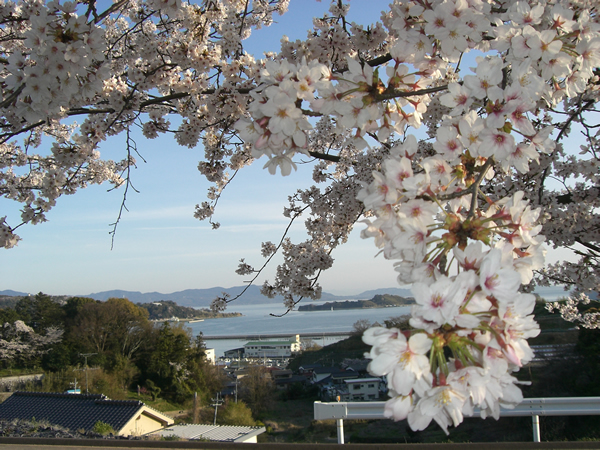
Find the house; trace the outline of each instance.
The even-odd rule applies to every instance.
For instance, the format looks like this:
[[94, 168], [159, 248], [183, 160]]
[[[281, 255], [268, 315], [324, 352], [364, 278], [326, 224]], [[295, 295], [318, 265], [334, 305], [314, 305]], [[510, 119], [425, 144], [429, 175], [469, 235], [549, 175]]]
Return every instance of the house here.
[[369, 375], [368, 370], [368, 366], [371, 360], [365, 359], [351, 359], [347, 358], [343, 360], [340, 366], [342, 369], [353, 371], [357, 373], [362, 377], [368, 377]]
[[381, 380], [378, 378], [359, 378], [357, 379], [347, 379], [343, 381], [347, 384], [347, 389], [349, 396], [349, 401], [363, 400], [372, 401], [379, 399], [380, 384]]
[[224, 352], [224, 358], [232, 359], [236, 359], [238, 360], [245, 357], [244, 350], [243, 346], [239, 348], [231, 349]]
[[251, 443], [257, 443], [257, 436], [265, 432], [265, 427], [235, 426], [203, 425], [177, 425], [152, 433], [152, 435], [164, 437], [177, 437], [182, 439], [197, 440], [199, 439], [220, 442]]
[[271, 376], [274, 381], [280, 379], [290, 379], [293, 377], [293, 373], [291, 370], [287, 369], [274, 369], [270, 371], [271, 375]]
[[312, 378], [312, 374], [314, 370], [314, 369], [323, 367], [321, 366], [323, 365], [319, 363], [316, 363], [312, 364], [305, 364], [299, 367], [298, 372], [300, 374], [307, 376], [308, 378]]
[[298, 383], [305, 385], [307, 381], [306, 377], [302, 375], [294, 375], [292, 371], [288, 369], [276, 369], [271, 371], [271, 376], [273, 381], [275, 385], [278, 389], [284, 389], [293, 384]]
[[[336, 367], [320, 367], [314, 369], [312, 373], [312, 381], [314, 384], [323, 382], [337, 384], [343, 384], [343, 380], [347, 379], [358, 378], [358, 374], [356, 372], [343, 370]], [[326, 380], [331, 377], [331, 379], [327, 381]]]
[[300, 351], [301, 347], [300, 336], [296, 335], [294, 338], [278, 341], [250, 341], [244, 345], [244, 353], [247, 358], [287, 358]]
[[72, 394], [37, 392], [26, 392], [20, 391], [15, 393], [0, 405], [0, 419], [10, 420], [15, 419], [45, 421], [74, 431], [82, 429], [87, 431], [92, 430], [95, 424], [100, 421], [111, 426], [117, 435], [125, 436], [146, 434], [173, 424], [174, 420], [136, 400], [129, 400], [125, 401], [111, 400], [102, 394]]

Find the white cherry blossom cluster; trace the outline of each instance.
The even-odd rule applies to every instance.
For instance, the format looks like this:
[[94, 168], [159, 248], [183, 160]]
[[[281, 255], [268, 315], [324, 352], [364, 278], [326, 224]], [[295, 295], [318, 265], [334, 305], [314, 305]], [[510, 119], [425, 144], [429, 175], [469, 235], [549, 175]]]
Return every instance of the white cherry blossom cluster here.
[[588, 306], [591, 302], [590, 298], [585, 293], [579, 293], [581, 294], [571, 296], [565, 300], [556, 302], [548, 303], [545, 307], [551, 312], [557, 311], [566, 320], [575, 323], [577, 328], [581, 327], [589, 329], [596, 329], [600, 328], [600, 312], [593, 308], [586, 311], [580, 311], [580, 305]]
[[253, 157], [258, 158], [265, 154], [269, 159], [265, 166], [273, 175], [279, 166], [283, 175], [289, 175], [296, 166], [291, 159], [297, 153], [309, 154], [306, 149], [308, 137], [306, 131], [313, 128], [299, 106], [298, 102], [314, 100], [316, 90], [323, 84], [322, 79], [327, 76], [326, 66], [316, 63], [307, 66], [306, 61], [298, 65], [291, 64], [286, 61], [277, 62], [267, 61], [266, 66], [261, 72], [260, 80], [264, 87], [255, 89], [252, 93], [254, 100], [247, 109], [253, 120], [241, 119], [236, 123], [236, 127], [245, 143], [251, 145]]
[[[391, 398], [386, 404], [385, 415], [396, 420], [406, 419], [413, 430], [423, 430], [433, 419], [447, 432], [448, 426], [461, 424], [464, 416], [473, 416], [475, 407], [479, 409], [481, 417], [499, 417], [500, 406], [511, 409], [523, 399], [516, 379], [512, 374], [534, 357], [526, 339], [539, 335], [539, 328], [532, 315], [536, 300], [533, 295], [518, 292], [521, 284], [530, 282], [534, 269], [543, 265], [541, 226], [533, 226], [540, 210], [532, 210], [519, 192], [506, 201], [495, 204], [479, 218], [460, 220], [462, 206], [454, 213], [446, 211], [436, 203], [419, 200], [407, 201], [411, 209], [392, 207], [386, 219], [397, 222], [382, 239], [391, 244], [390, 258], [405, 258], [400, 265], [402, 282], [410, 275], [414, 281], [412, 290], [416, 303], [411, 310], [411, 332], [375, 327], [366, 331], [362, 339], [374, 348], [366, 355], [372, 359], [368, 370], [374, 375], [387, 377]], [[407, 241], [402, 232], [421, 228], [420, 252], [416, 254], [397, 248]], [[411, 261], [412, 271], [405, 268], [407, 254], [418, 259]], [[442, 226], [437, 226], [436, 217], [445, 217]], [[434, 215], [435, 208], [440, 208], [441, 215]], [[494, 246], [485, 251], [483, 243]], [[420, 212], [413, 216], [405, 211]]]
[[31, 123], [57, 116], [66, 108], [90, 101], [102, 90], [103, 80], [108, 77], [107, 67], [103, 64], [104, 56], [104, 32], [98, 25], [88, 22], [85, 16], [80, 16], [76, 13], [77, 3], [51, 1], [43, 8], [41, 3], [35, 2], [28, 3], [36, 6], [35, 11], [28, 11], [25, 3], [17, 5], [13, 13], [14, 19], [27, 18], [30, 26], [24, 30], [22, 24], [10, 24], [2, 31], [15, 33], [22, 32], [23, 42], [14, 42], [4, 51], [7, 55], [3, 78], [5, 95], [15, 96], [11, 109], [16, 115]]

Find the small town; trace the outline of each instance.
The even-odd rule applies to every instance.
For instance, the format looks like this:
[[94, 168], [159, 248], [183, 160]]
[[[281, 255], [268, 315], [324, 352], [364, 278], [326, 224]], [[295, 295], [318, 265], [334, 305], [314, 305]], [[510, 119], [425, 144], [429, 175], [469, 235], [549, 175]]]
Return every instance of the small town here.
[[[139, 439], [199, 439], [229, 442], [235, 434], [234, 442], [341, 442], [335, 420], [318, 420], [314, 411], [314, 404], [384, 402], [388, 397], [387, 377], [374, 377], [369, 372], [368, 346], [360, 338], [367, 327], [378, 326], [362, 319], [335, 343], [322, 347], [299, 335], [251, 338], [240, 347], [228, 349], [217, 357], [215, 349], [206, 347], [201, 336], [192, 337], [186, 326], [198, 319], [191, 308], [181, 307], [172, 302], [134, 304], [125, 299], [110, 299], [104, 302], [81, 298], [53, 297], [41, 294], [18, 298], [3, 297], [4, 337], [13, 339], [13, 351], [5, 344], [2, 374], [0, 381], [0, 420], [3, 436], [26, 435], [44, 437]], [[560, 385], [565, 394], [573, 394], [584, 389], [593, 395], [598, 390], [591, 370], [595, 370], [597, 347], [589, 344], [597, 332], [574, 329], [539, 305], [535, 312], [544, 332], [531, 344], [538, 356], [527, 366], [528, 374], [537, 380], [526, 392], [528, 397], [543, 397]], [[446, 437], [434, 426], [420, 434], [412, 433], [404, 424], [386, 420], [346, 420], [341, 439], [347, 442], [445, 442], [459, 439], [493, 441], [501, 436], [526, 441], [531, 439], [531, 425], [526, 418], [501, 418], [481, 425], [468, 420]], [[544, 436], [556, 439], [567, 431], [561, 424], [570, 418], [545, 418]], [[408, 328], [408, 317], [400, 316], [385, 321], [384, 327], [402, 330]], [[65, 330], [60, 339], [52, 342], [49, 337], [59, 324]], [[570, 373], [578, 373], [572, 384], [560, 381]], [[595, 423], [595, 415], [575, 427], [581, 432], [585, 423]], [[95, 331], [94, 317], [102, 319], [101, 327]], [[11, 319], [18, 326], [11, 332], [8, 326]], [[45, 328], [46, 340], [35, 337]], [[100, 330], [105, 330], [104, 338], [97, 339]], [[556, 369], [551, 372], [546, 371], [550, 364]], [[174, 309], [181, 317], [173, 317]], [[64, 411], [80, 411], [74, 415]], [[120, 329], [124, 334], [117, 338]]]

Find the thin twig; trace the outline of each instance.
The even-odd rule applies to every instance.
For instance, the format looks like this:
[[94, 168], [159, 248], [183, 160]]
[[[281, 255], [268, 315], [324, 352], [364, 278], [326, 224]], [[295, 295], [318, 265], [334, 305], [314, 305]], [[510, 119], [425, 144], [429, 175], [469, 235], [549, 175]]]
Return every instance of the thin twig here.
[[113, 228], [109, 233], [111, 236], [111, 250], [113, 250], [117, 227], [120, 222], [122, 215], [124, 211], [128, 211], [126, 205], [127, 193], [130, 186], [136, 193], [140, 192], [131, 184], [131, 149], [133, 148], [138, 155], [136, 143], [131, 138], [129, 125], [126, 129], [127, 143], [127, 156], [128, 162], [126, 170], [127, 174], [126, 179], [126, 183], [121, 204], [118, 215], [117, 219], [114, 223], [110, 224]]

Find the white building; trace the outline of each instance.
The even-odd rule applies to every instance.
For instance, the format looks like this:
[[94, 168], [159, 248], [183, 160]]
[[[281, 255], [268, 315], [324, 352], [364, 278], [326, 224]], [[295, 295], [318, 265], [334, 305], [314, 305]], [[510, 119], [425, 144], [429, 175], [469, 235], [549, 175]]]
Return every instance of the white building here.
[[348, 379], [344, 380], [347, 386], [350, 401], [361, 400], [370, 401], [379, 399], [379, 385], [381, 380], [378, 378], [358, 378], [356, 379]]
[[274, 341], [253, 341], [249, 342], [244, 345], [244, 355], [248, 358], [284, 358], [289, 357], [300, 351], [300, 335], [295, 335], [295, 337], [286, 340]]
[[207, 348], [206, 347], [205, 352], [206, 359], [214, 365], [215, 363], [215, 349], [213, 348]]

